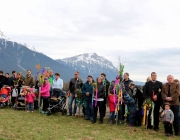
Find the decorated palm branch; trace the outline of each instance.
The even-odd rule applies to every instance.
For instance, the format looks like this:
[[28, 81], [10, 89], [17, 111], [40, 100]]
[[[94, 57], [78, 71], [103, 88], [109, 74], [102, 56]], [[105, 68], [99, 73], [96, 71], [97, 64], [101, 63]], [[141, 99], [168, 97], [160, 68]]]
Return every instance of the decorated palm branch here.
[[97, 106], [98, 92], [97, 82], [95, 82], [92, 84], [93, 88], [93, 92], [95, 92], [95, 96], [93, 93], [92, 98], [92, 107], [93, 105], [93, 101], [95, 97], [95, 105], [93, 106]]

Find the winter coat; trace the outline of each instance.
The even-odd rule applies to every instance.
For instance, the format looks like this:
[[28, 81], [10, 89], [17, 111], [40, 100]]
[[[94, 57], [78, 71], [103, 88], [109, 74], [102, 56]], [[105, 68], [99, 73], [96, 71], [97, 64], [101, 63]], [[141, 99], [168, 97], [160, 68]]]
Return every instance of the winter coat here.
[[42, 97], [50, 97], [50, 83], [48, 81], [47, 84], [43, 84], [41, 87], [41, 89], [40, 93]]
[[32, 88], [34, 85], [34, 78], [31, 76], [28, 77], [27, 75], [24, 82], [25, 87], [26, 86], [28, 86]]
[[[105, 85], [104, 87], [103, 83], [99, 84], [97, 84], [97, 94], [98, 98], [103, 98], [104, 100], [105, 94]], [[96, 95], [96, 90], [94, 93], [94, 98]]]
[[136, 113], [137, 107], [136, 109], [135, 101], [132, 97], [128, 96], [130, 95], [126, 93], [123, 94], [124, 104], [126, 104], [128, 108], [128, 112], [131, 113]]
[[73, 77], [70, 81], [69, 85], [69, 89], [71, 93], [75, 93], [76, 88], [77, 89], [81, 89], [83, 85], [83, 80], [74, 78]]
[[34, 103], [35, 94], [34, 93], [30, 93], [26, 95], [26, 99], [27, 103]]
[[[87, 81], [84, 85], [83, 83], [82, 89], [82, 93], [85, 101], [86, 100], [92, 100], [93, 87], [92, 84]], [[89, 92], [89, 96], [86, 96], [86, 93]]]
[[11, 82], [10, 78], [6, 78], [6, 76], [2, 81], [2, 86], [6, 85], [11, 86]]
[[[169, 102], [171, 106], [175, 105], [179, 105], [179, 84], [178, 84], [174, 82], [174, 84], [173, 82], [170, 86], [170, 97], [172, 97], [172, 101]], [[162, 96], [163, 102], [166, 102], [165, 98], [168, 97], [169, 84], [167, 83], [166, 82], [163, 86], [162, 91]]]
[[164, 110], [163, 112], [165, 113], [163, 117], [163, 122], [168, 122], [172, 121], [173, 123], [174, 119], [174, 112], [173, 114], [172, 110], [168, 109], [170, 110]]
[[108, 94], [108, 90], [110, 85], [110, 82], [105, 78], [104, 82], [103, 80], [103, 84], [105, 87], [105, 96], [109, 95]]
[[2, 81], [5, 77], [2, 75], [0, 75], [0, 89], [1, 89], [3, 85], [2, 86]]
[[108, 97], [109, 104], [110, 112], [115, 112], [115, 110], [117, 102], [117, 95], [110, 94]]
[[132, 81], [133, 83], [133, 81], [129, 79], [126, 81], [125, 82], [125, 78], [123, 82], [123, 83], [125, 87], [125, 89], [128, 93], [129, 89], [129, 85]]

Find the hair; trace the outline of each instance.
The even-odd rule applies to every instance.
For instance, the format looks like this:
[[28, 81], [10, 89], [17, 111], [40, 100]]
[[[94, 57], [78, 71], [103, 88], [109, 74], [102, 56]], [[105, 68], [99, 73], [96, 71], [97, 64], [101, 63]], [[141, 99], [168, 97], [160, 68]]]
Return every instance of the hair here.
[[74, 72], [80, 74], [80, 72], [78, 71], [76, 71]]
[[9, 75], [9, 73], [5, 73], [8, 75]]
[[135, 86], [134, 82], [130, 82], [129, 87], [134, 86]]
[[102, 74], [105, 78], [106, 76], [106, 74], [105, 73], [101, 73], [101, 76]]
[[100, 75], [97, 79], [97, 82], [100, 77], [101, 81], [103, 81], [101, 76]]
[[60, 76], [60, 74], [58, 73], [56, 73], [53, 75]]
[[125, 72], [124, 75], [125, 73], [128, 77], [129, 75], [129, 73]]
[[166, 105], [170, 106], [170, 104], [171, 103], [167, 102], [163, 105], [166, 106]]
[[146, 82], [150, 81], [151, 79], [151, 77], [148, 77], [146, 80]]
[[90, 78], [88, 77], [92, 78], [94, 78], [90, 75], [89, 74], [87, 78]]
[[12, 74], [16, 73], [16, 71], [12, 71]]
[[27, 70], [27, 72], [30, 71], [31, 73], [31, 70]]
[[3, 71], [0, 71], [1, 74], [3, 74]]
[[151, 75], [152, 76], [154, 74], [156, 74], [156, 72], [152, 72]]
[[21, 75], [22, 74], [18, 72], [17, 75]]

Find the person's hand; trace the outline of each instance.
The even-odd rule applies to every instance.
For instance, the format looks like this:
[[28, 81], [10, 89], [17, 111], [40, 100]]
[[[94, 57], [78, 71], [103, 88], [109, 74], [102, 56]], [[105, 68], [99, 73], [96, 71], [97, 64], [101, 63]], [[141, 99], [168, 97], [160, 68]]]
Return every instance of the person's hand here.
[[86, 96], [89, 96], [89, 92], [88, 93], [87, 91]]
[[165, 115], [164, 110], [161, 115], [162, 116], [164, 116]]
[[[79, 97], [77, 96], [79, 95], [75, 94], [75, 98]], [[72, 97], [72, 94], [71, 95]]]
[[166, 101], [172, 101], [172, 97], [166, 97]]
[[174, 121], [170, 121], [171, 125], [173, 122]]

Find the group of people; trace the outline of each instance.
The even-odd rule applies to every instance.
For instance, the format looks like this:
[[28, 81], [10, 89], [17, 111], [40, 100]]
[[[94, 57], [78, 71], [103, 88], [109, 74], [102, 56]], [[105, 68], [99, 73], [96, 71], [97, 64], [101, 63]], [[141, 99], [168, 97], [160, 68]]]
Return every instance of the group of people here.
[[[149, 112], [147, 124], [148, 129], [153, 129], [158, 132], [159, 128], [159, 116], [163, 117], [164, 128], [166, 136], [173, 136], [172, 126], [173, 126], [175, 135], [179, 136], [179, 124], [178, 119], [179, 107], [179, 103], [180, 90], [179, 81], [174, 79], [172, 75], [167, 76], [167, 83], [161, 84], [163, 83], [157, 80], [157, 74], [154, 72], [151, 73], [151, 77], [148, 78], [144, 86], [142, 87], [135, 85], [129, 77], [129, 73], [126, 73], [122, 76], [117, 76], [116, 79], [119, 82], [113, 81], [111, 83], [107, 80], [105, 72], [100, 75], [96, 80], [90, 75], [87, 76], [87, 81], [84, 83], [80, 76], [80, 74], [77, 70], [74, 74], [74, 78], [71, 79], [69, 83], [69, 90], [66, 95], [68, 98], [68, 116], [75, 116], [84, 115], [86, 120], [90, 120], [93, 124], [97, 122], [97, 115], [99, 111], [99, 123], [102, 124], [106, 115], [106, 110], [108, 106], [110, 111], [109, 120], [109, 124], [114, 124], [116, 119], [117, 125], [125, 121], [130, 126], [141, 126], [143, 118], [143, 105], [149, 98], [152, 102], [152, 106]], [[26, 77], [22, 77], [20, 73], [12, 72], [11, 78], [7, 72], [4, 77], [2, 73], [4, 72], [0, 71], [0, 89], [5, 85], [12, 87], [12, 89], [16, 88], [20, 95], [20, 89], [23, 85], [31, 87], [35, 86], [36, 89], [40, 89], [40, 93], [43, 104], [42, 113], [47, 113], [48, 103], [48, 99], [53, 96], [57, 95], [61, 96], [63, 87], [63, 81], [60, 77], [59, 73], [52, 74], [54, 73], [51, 70], [47, 72], [43, 83], [40, 83], [37, 79], [35, 83], [30, 70], [28, 70]], [[29, 90], [30, 95], [27, 99], [28, 105], [28, 112], [32, 111], [32, 106], [34, 96], [33, 91]], [[161, 106], [164, 110], [160, 116], [160, 108]], [[13, 105], [17, 101], [12, 98]], [[118, 90], [117, 88], [122, 88]], [[73, 106], [74, 101], [74, 108]]]

